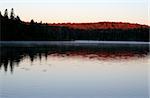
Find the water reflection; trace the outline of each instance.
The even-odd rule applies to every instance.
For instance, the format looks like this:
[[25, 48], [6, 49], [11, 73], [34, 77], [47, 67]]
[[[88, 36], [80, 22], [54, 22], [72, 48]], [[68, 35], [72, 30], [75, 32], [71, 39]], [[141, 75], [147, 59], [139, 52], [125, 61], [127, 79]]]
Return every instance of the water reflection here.
[[[110, 60], [122, 59], [126, 60], [131, 59], [144, 57], [148, 55], [149, 51], [149, 46], [147, 45], [110, 45], [106, 44], [108, 45], [101, 44], [103, 45], [93, 46], [85, 46], [63, 45], [51, 45], [45, 46], [47, 45], [41, 46], [34, 46], [30, 47], [26, 46], [17, 46], [19, 45], [12, 46], [14, 45], [9, 46], [5, 45], [1, 45], [1, 50], [0, 55], [1, 59], [0, 64], [0, 68], [3, 67], [5, 68], [3, 69], [7, 72], [9, 66], [12, 73], [14, 71], [14, 67], [19, 65], [20, 62], [26, 58], [30, 58], [31, 63], [32, 62], [36, 59], [42, 60], [40, 59], [45, 58], [46, 60], [48, 56], [54, 56], [67, 57], [71, 57], [71, 58], [75, 57], [79, 57], [91, 59], [103, 60], [107, 60], [112, 59]], [[1, 68], [0, 70], [2, 70]]]

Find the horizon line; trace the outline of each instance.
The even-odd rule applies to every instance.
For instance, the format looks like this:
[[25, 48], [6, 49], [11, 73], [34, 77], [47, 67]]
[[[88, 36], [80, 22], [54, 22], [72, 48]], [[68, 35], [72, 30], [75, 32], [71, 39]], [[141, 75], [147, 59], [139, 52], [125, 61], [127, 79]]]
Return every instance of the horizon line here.
[[[144, 24], [140, 23], [133, 22], [121, 21], [102, 21], [92, 22], [94, 21], [88, 22], [49, 22], [37, 21], [33, 19], [35, 23], [36, 21], [38, 23], [42, 22], [43, 25], [44, 23], [47, 24], [45, 23], [50, 24], [85, 24], [92, 23], [90, 24], [99, 23], [119, 23], [132, 24], [142, 25], [149, 26], [150, 28], [150, 25], [146, 24], [142, 23]], [[24, 22], [30, 23], [30, 22], [32, 19], [30, 21], [26, 21], [22, 20]]]

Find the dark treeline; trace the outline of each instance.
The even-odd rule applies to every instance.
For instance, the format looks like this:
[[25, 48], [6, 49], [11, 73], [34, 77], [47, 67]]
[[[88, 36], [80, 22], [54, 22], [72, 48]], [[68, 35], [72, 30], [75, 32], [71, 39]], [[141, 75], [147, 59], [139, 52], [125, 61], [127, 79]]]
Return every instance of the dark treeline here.
[[[16, 16], [15, 18], [13, 7], [11, 10], [10, 17], [8, 14], [7, 8], [5, 11], [3, 16], [0, 12], [0, 22], [1, 26], [0, 31], [1, 36], [0, 40], [3, 41], [55, 41], [59, 41], [81, 40], [92, 40], [111, 41], [149, 41], [149, 27], [143, 27], [131, 29], [122, 29], [118, 28], [102, 29], [83, 29], [71, 28], [66, 26], [56, 25], [49, 25], [46, 23], [39, 22], [41, 23], [34, 22], [34, 20], [31, 20], [31, 22], [27, 22], [29, 23], [20, 20], [19, 16]], [[113, 24], [112, 25], [113, 27]]]

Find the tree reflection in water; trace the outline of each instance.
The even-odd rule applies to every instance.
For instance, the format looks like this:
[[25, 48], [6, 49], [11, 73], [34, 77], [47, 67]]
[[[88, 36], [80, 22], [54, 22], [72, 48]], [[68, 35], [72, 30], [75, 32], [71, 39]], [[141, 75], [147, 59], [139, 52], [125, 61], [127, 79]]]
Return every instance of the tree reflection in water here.
[[[18, 66], [21, 61], [26, 58], [29, 57], [31, 62], [32, 62], [36, 59], [39, 58], [40, 61], [44, 56], [47, 59], [48, 54], [49, 56], [74, 57], [81, 57], [91, 59], [105, 60], [114, 59], [123, 59], [127, 60], [136, 57], [144, 57], [148, 55], [149, 51], [149, 46], [147, 45], [107, 45], [101, 44], [103, 45], [87, 46], [83, 46], [65, 45], [47, 45], [33, 46], [27, 47], [29, 46], [13, 46], [1, 45], [1, 49], [0, 56], [1, 57], [0, 64], [0, 68], [3, 67], [4, 67], [4, 69], [7, 73], [8, 66], [10, 67], [10, 71], [13, 72], [14, 70], [14, 66]], [[0, 70], [2, 70], [1, 68]]]

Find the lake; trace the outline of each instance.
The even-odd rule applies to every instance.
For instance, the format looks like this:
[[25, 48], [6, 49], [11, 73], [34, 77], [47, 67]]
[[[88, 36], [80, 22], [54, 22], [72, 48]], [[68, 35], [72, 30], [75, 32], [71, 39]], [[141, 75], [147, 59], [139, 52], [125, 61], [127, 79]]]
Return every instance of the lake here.
[[149, 50], [149, 44], [145, 43], [128, 43], [120, 42], [122, 43], [114, 42], [88, 42], [77, 41], [76, 43], [72, 42], [9, 42], [1, 42], [1, 50], [0, 54], [1, 58], [0, 65], [0, 98], [149, 98], [150, 88], [149, 81], [150, 80], [149, 75], [149, 63], [150, 59]]

